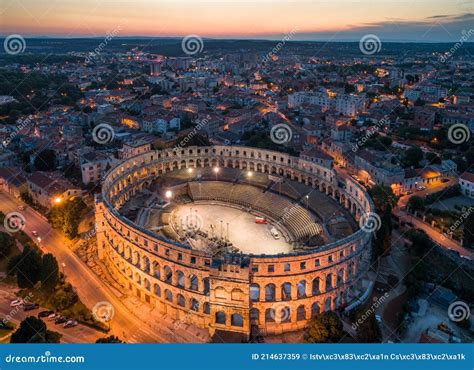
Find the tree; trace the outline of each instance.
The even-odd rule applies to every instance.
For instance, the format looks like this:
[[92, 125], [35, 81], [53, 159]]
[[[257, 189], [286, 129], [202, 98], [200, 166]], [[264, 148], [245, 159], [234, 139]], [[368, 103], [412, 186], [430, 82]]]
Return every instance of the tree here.
[[16, 274], [18, 286], [21, 288], [30, 288], [34, 286], [40, 279], [41, 270], [41, 266], [42, 262], [41, 257], [37, 250], [30, 247], [26, 246], [21, 254], [13, 257], [10, 260], [8, 264], [8, 272], [11, 274]]
[[474, 212], [471, 212], [467, 218], [464, 223], [463, 234], [463, 245], [465, 248], [469, 248], [474, 249]]
[[307, 343], [332, 343], [339, 342], [344, 334], [342, 322], [339, 318], [334, 312], [330, 311], [326, 311], [315, 316], [311, 321], [308, 327], [304, 336], [304, 341]]
[[101, 344], [108, 343], [123, 343], [123, 341], [121, 340], [116, 336], [111, 335], [111, 336], [100, 338], [96, 340], [96, 343], [103, 343]]
[[18, 329], [11, 335], [10, 343], [59, 343], [60, 341], [61, 334], [56, 332], [47, 330], [47, 327], [43, 320], [40, 319], [33, 316], [30, 316], [22, 321]]
[[59, 269], [57, 261], [55, 257], [50, 253], [44, 255], [42, 259], [41, 272], [41, 285], [44, 290], [48, 291], [52, 291], [56, 286], [59, 281]]
[[425, 202], [424, 198], [417, 196], [411, 196], [407, 204], [408, 208], [412, 209], [414, 211], [423, 211], [425, 208]]
[[11, 252], [15, 246], [15, 239], [11, 236], [8, 234], [4, 232], [0, 232], [0, 260], [1, 260], [7, 257]]
[[65, 200], [62, 204], [53, 206], [48, 216], [49, 221], [52, 227], [56, 229], [60, 230], [70, 239], [74, 239], [77, 235], [78, 228], [80, 221], [82, 212], [86, 209], [86, 206], [82, 199], [78, 198]]
[[51, 171], [55, 169], [56, 167], [56, 155], [54, 151], [50, 149], [45, 149], [40, 152], [37, 155], [34, 160], [34, 166], [36, 170], [41, 171]]
[[376, 236], [373, 245], [373, 251], [374, 249], [373, 258], [375, 259], [380, 256], [385, 254], [390, 250], [391, 244], [392, 222], [391, 214], [393, 207], [397, 205], [398, 197], [393, 192], [392, 188], [388, 186], [377, 185], [368, 190], [373, 200], [376, 212], [380, 218], [380, 227], [376, 232]]
[[371, 315], [367, 317], [357, 329], [356, 338], [358, 342], [363, 343], [376, 343], [380, 342], [381, 338], [381, 333], [380, 328], [375, 318], [375, 314], [371, 314]]
[[381, 213], [387, 209], [391, 210], [397, 205], [398, 198], [393, 192], [392, 188], [388, 186], [380, 185], [374, 185], [369, 191], [371, 197], [374, 203], [375, 208], [377, 213]]
[[423, 153], [421, 149], [417, 147], [411, 147], [406, 151], [404, 161], [406, 166], [409, 167], [414, 166], [412, 167], [417, 167], [419, 166], [419, 162], [424, 158]]

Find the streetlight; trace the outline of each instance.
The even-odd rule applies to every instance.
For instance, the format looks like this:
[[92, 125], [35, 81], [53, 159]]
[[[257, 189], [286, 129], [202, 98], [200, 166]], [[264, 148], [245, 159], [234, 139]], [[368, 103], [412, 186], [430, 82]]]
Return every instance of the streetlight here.
[[60, 197], [56, 197], [54, 200], [55, 203], [57, 204], [61, 203], [62, 199]]
[[219, 172], [219, 166], [218, 168], [217, 166], [213, 168], [214, 174], [215, 172], [216, 179], [217, 181], [217, 176]]
[[171, 197], [173, 196], [173, 194], [171, 190], [167, 190], [165, 193], [165, 196], [168, 200], [172, 198]]
[[189, 174], [193, 173], [193, 168], [188, 168], [187, 171]]
[[252, 171], [248, 171], [247, 174], [248, 177], [252, 177], [253, 176], [253, 172]]

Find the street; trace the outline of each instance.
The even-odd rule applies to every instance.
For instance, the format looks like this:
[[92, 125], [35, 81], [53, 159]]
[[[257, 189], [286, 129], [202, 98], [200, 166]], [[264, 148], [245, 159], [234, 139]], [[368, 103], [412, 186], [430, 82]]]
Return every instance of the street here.
[[463, 247], [457, 242], [447, 237], [444, 237], [442, 233], [423, 222], [399, 209], [395, 209], [394, 214], [400, 218], [400, 221], [411, 222], [415, 228], [425, 231], [428, 236], [439, 245], [444, 248], [458, 252], [462, 256], [469, 258], [471, 261], [474, 260], [474, 252]]
[[[42, 251], [55, 254], [61, 270], [64, 263], [64, 271], [66, 278], [74, 287], [83, 303], [90, 309], [99, 302], [108, 301], [114, 306], [114, 313], [110, 334], [116, 335], [124, 341], [130, 340], [141, 343], [170, 342], [171, 338], [145, 325], [143, 321], [131, 313], [118, 297], [113, 293], [108, 285], [100, 280], [69, 248], [70, 241], [57, 231], [53, 229], [43, 217], [29, 207], [22, 211], [18, 211], [18, 206], [23, 203], [4, 193], [0, 193], [0, 210], [5, 214], [13, 211], [19, 212], [25, 217], [26, 223], [24, 230], [34, 241], [36, 239], [31, 232], [36, 231], [41, 239]], [[83, 341], [79, 335], [75, 342]]]

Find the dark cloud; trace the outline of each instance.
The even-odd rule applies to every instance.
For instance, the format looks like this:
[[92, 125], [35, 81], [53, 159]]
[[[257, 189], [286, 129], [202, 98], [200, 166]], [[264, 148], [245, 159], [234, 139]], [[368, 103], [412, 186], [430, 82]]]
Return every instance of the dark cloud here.
[[[432, 16], [416, 21], [412, 21], [396, 18], [389, 19], [379, 22], [368, 23], [360, 25], [350, 25], [348, 30], [336, 32], [321, 32], [297, 34], [294, 39], [305, 40], [354, 41], [368, 33], [376, 34], [381, 40], [390, 41], [431, 42], [457, 42], [464, 32], [474, 28], [474, 13], [466, 13], [454, 15], [438, 15]], [[474, 43], [474, 39], [468, 41]]]

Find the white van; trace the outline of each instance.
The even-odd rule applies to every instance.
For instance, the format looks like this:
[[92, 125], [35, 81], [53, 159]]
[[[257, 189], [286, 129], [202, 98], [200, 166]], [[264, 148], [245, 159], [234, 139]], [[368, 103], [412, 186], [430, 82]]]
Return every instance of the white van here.
[[280, 236], [276, 228], [274, 227], [272, 227], [270, 231], [273, 237], [278, 240], [280, 237]]

